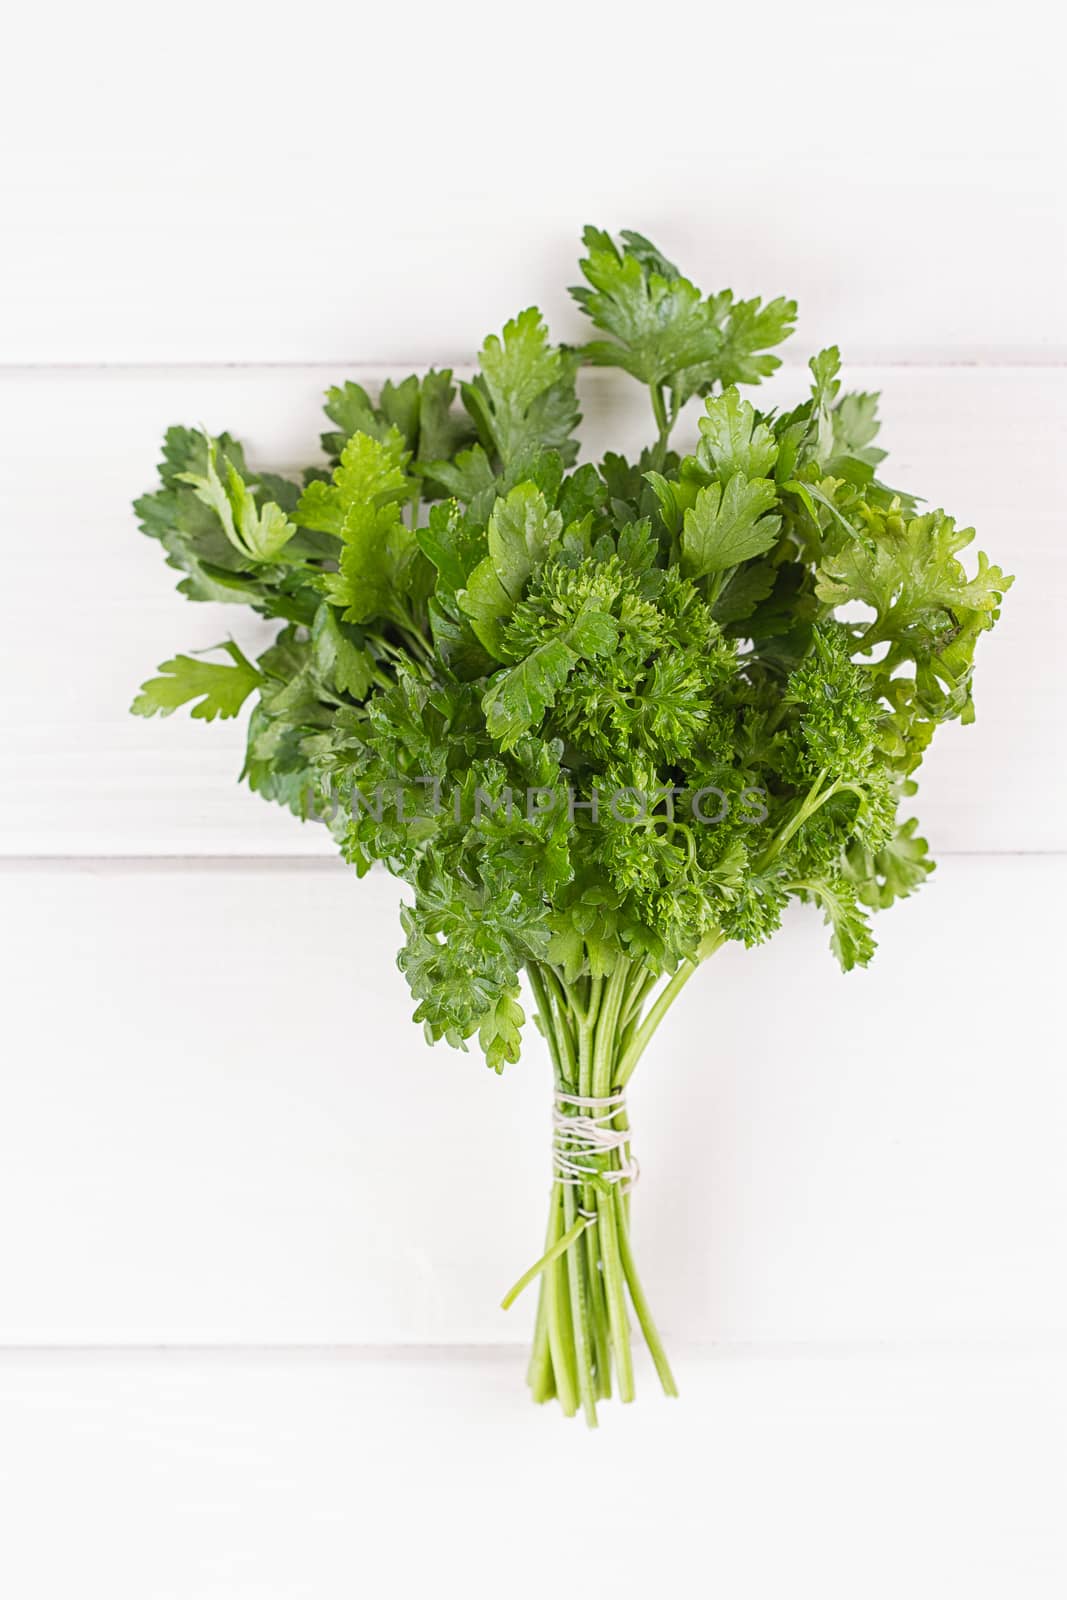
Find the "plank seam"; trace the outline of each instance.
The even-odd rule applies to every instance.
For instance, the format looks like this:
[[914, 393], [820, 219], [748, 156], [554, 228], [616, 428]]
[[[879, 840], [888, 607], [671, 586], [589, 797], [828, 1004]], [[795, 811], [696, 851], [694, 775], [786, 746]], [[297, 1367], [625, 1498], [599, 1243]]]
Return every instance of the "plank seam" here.
[[[7, 363], [0, 361], [0, 379], [40, 374], [60, 376], [117, 375], [144, 376], [148, 374], [234, 372], [251, 374], [314, 371], [333, 372], [338, 366], [367, 376], [404, 370], [421, 370], [434, 365], [472, 371], [478, 363], [475, 355], [436, 354], [430, 357], [363, 360], [342, 355], [331, 359], [260, 361], [173, 361], [56, 363], [52, 362]], [[952, 371], [1004, 373], [1067, 372], [1067, 357], [1055, 356], [1046, 359], [994, 360], [983, 358], [931, 359], [881, 359], [860, 354], [845, 357], [844, 369], [869, 368], [894, 372], [931, 372]], [[621, 382], [619, 375], [612, 369], [583, 367], [582, 375], [603, 382]], [[780, 372], [807, 372], [807, 362], [784, 360]]]
[[[421, 1359], [429, 1356], [441, 1360], [501, 1358], [513, 1359], [525, 1353], [528, 1342], [518, 1338], [514, 1342], [448, 1343], [412, 1340], [393, 1342], [248, 1342], [244, 1343], [163, 1341], [120, 1343], [0, 1343], [0, 1361], [29, 1357], [77, 1357], [109, 1359], [143, 1356], [189, 1357], [212, 1356], [222, 1357], [333, 1356], [366, 1359]], [[1057, 1330], [1005, 1338], [975, 1336], [862, 1339], [674, 1341], [676, 1348], [688, 1355], [732, 1359], [879, 1359], [893, 1355], [977, 1356], [1042, 1353], [1067, 1358], [1067, 1336]]]
[[[52, 854], [1, 852], [0, 871], [9, 868], [59, 867], [76, 869], [81, 867], [130, 869], [142, 866], [177, 868], [181, 867], [222, 869], [237, 868], [248, 870], [274, 867], [285, 870], [302, 869], [352, 871], [340, 855], [286, 853], [206, 854]], [[1067, 857], [1066, 847], [1053, 849], [987, 849], [959, 850], [943, 848], [936, 851], [936, 860], [957, 859], [1055, 859]]]

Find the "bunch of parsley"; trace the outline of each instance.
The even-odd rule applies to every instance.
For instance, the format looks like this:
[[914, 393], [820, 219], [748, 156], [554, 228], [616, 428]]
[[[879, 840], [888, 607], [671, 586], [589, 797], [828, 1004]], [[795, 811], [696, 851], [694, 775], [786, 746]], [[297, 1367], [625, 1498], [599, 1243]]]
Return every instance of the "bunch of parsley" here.
[[[972, 667], [977, 636], [992, 626], [1009, 579], [981, 554], [970, 576], [958, 558], [974, 534], [881, 482], [875, 395], [842, 394], [836, 348], [811, 359], [811, 396], [793, 411], [759, 413], [739, 393], [780, 365], [771, 350], [792, 331], [796, 305], [703, 294], [641, 235], [588, 229], [577, 301], [602, 335], [579, 350], [553, 346], [537, 309], [527, 309], [484, 343], [476, 376], [456, 387], [448, 370], [385, 385], [375, 401], [355, 382], [328, 391], [326, 458], [296, 482], [250, 469], [236, 440], [173, 427], [166, 436], [159, 489], [136, 502], [143, 531], [160, 542], [189, 599], [245, 605], [279, 625], [273, 644], [253, 662], [229, 639], [216, 659], [179, 654], [142, 687], [134, 712], [233, 718], [251, 698], [244, 779], [263, 796], [331, 827], [342, 855], [362, 874], [379, 861], [410, 886], [400, 960], [428, 1038], [462, 1046], [474, 1035], [493, 1069], [519, 1058], [524, 972], [552, 1058], [561, 1117], [593, 1117], [610, 1133], [599, 1153], [584, 1136], [578, 1176], [557, 1165], [545, 1253], [515, 1288], [540, 1275], [541, 1295], [529, 1379], [534, 1395], [595, 1420], [598, 1397], [633, 1394], [628, 1299], [668, 1392], [675, 1387], [633, 1263], [629, 1225], [624, 1089], [664, 1012], [699, 965], [729, 939], [752, 945], [771, 936], [793, 897], [820, 909], [842, 968], [867, 963], [874, 949], [868, 914], [915, 890], [932, 868], [924, 841], [899, 810], [938, 724], [973, 718]], [[623, 369], [648, 389], [656, 433], [639, 458], [578, 465], [576, 375], [582, 362]], [[694, 448], [682, 455], [670, 443], [684, 405], [703, 399]]]

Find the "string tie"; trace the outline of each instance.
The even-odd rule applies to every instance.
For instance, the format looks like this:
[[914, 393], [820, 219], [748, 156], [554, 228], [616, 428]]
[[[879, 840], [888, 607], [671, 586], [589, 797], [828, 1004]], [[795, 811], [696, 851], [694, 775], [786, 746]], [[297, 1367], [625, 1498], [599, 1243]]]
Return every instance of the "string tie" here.
[[[628, 1129], [615, 1127], [615, 1120], [625, 1108], [625, 1092], [620, 1090], [603, 1097], [581, 1096], [557, 1090], [552, 1112], [554, 1177], [559, 1183], [574, 1186], [592, 1183], [620, 1184], [624, 1194], [639, 1180], [639, 1165], [628, 1149], [630, 1134]], [[619, 1166], [608, 1166], [602, 1158], [619, 1151]]]

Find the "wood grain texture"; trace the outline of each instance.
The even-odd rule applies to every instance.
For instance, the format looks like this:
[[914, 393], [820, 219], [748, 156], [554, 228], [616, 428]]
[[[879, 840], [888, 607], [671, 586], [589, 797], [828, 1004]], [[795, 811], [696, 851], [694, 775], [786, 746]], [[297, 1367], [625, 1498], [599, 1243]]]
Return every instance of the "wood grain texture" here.
[[[522, 1064], [496, 1079], [476, 1057], [424, 1046], [396, 965], [398, 886], [381, 874], [360, 882], [338, 865], [4, 866], [0, 966], [6, 977], [6, 1068], [0, 1080], [0, 1344], [525, 1342], [533, 1305], [498, 1311], [500, 1294], [540, 1250], [548, 1166], [548, 1063], [532, 1031]], [[1067, 884], [1067, 859], [954, 859], [875, 928], [882, 944], [869, 971], [841, 977], [817, 912], [800, 907], [767, 947], [723, 950], [685, 992], [635, 1079], [630, 1100], [644, 1176], [635, 1203], [637, 1250], [662, 1325], [673, 1336], [736, 1342], [1007, 1338], [1067, 1332], [1067, 1288], [1063, 1275], [1067, 1118], [1060, 1040], [1058, 916]]]
[[[229, 428], [248, 441], [253, 461], [285, 469], [316, 459], [322, 390], [352, 369], [326, 367], [0, 374], [0, 426], [12, 452], [0, 483], [0, 511], [9, 550], [0, 632], [0, 669], [5, 687], [0, 717], [0, 853], [11, 855], [329, 854], [329, 838], [237, 787], [244, 733], [241, 724], [194, 725], [184, 714], [148, 723], [127, 714], [136, 687], [170, 653], [213, 644], [231, 632], [250, 648], [268, 635], [241, 607], [191, 605], [179, 597], [157, 546], [137, 533], [128, 501], [152, 482], [163, 428], [175, 420]], [[978, 545], [1018, 576], [999, 628], [979, 649], [977, 725], [942, 729], [923, 770], [918, 812], [935, 850], [1047, 851], [1067, 847], [1067, 757], [1048, 730], [1059, 725], [1067, 656], [1060, 620], [1067, 612], [1067, 574], [1062, 555], [1062, 507], [1067, 497], [1061, 442], [1067, 427], [1067, 370], [856, 368], [846, 374], [851, 386], [882, 391], [888, 475], [979, 527]], [[626, 378], [589, 372], [582, 379], [583, 441], [594, 460], [608, 447], [636, 450], [648, 436], [645, 396]], [[791, 404], [803, 391], [806, 373], [791, 367], [763, 390], [766, 403]], [[385, 375], [381, 368], [359, 373], [371, 386]], [[678, 436], [696, 435], [691, 415]]]
[[[21, 1600], [50, 1600], [85, 1591], [86, 1575], [105, 1571], [108, 1600], [349, 1600], [354, 1593], [405, 1597], [441, 1591], [444, 1573], [461, 1573], [463, 1593], [526, 1600], [566, 1587], [631, 1600], [700, 1591], [745, 1600], [816, 1591], [823, 1600], [929, 1600], [956, 1593], [974, 1600], [1061, 1600], [1067, 1568], [1062, 1512], [1063, 1437], [1067, 1418], [1067, 1367], [1048, 1350], [945, 1352], [844, 1351], [832, 1359], [783, 1351], [711, 1356], [681, 1349], [676, 1364], [684, 1398], [677, 1404], [644, 1392], [634, 1407], [604, 1406], [599, 1438], [528, 1404], [519, 1352], [70, 1354], [0, 1356], [0, 1489], [5, 1509], [0, 1585]], [[580, 1476], [580, 1516], [564, 1482]], [[609, 1462], [623, 1467], [627, 1510], [620, 1524], [620, 1475]]]
[[[502, 6], [494, 0], [384, 7], [311, 0], [292, 8], [187, 0], [179, 12], [101, 0], [92, 7], [20, 6], [8, 20], [0, 125], [0, 541], [0, 1507], [0, 1594], [13, 1600], [349, 1600], [349, 1596], [611, 1594], [820, 1595], [821, 1600], [1062, 1600], [1067, 1584], [1062, 1492], [1067, 1394], [1067, 1125], [1060, 1008], [1064, 889], [1067, 852], [1064, 716], [1067, 177], [1060, 56], [1043, 2], [764, 0], [760, 7]], [[635, 1203], [640, 1260], [682, 1384], [683, 1403], [660, 1402], [640, 1348], [638, 1406], [603, 1408], [605, 1444], [528, 1405], [520, 1380], [533, 1304], [498, 1312], [499, 1293], [540, 1250], [548, 1173], [548, 1067], [537, 1039], [501, 1081], [472, 1057], [423, 1046], [394, 957], [400, 889], [382, 873], [357, 883], [321, 835], [237, 787], [241, 728], [130, 719], [131, 693], [167, 654], [257, 632], [237, 608], [190, 607], [129, 514], [172, 420], [233, 428], [262, 465], [300, 465], [313, 453], [325, 385], [472, 359], [485, 333], [536, 300], [560, 338], [587, 331], [568, 296], [584, 222], [645, 229], [705, 287], [799, 298], [800, 330], [769, 400], [797, 397], [811, 351], [840, 342], [855, 386], [880, 389], [894, 474], [979, 528], [979, 544], [1019, 578], [979, 660], [977, 726], [942, 730], [915, 807], [943, 865], [922, 894], [884, 918], [871, 971], [840, 977], [816, 913], [798, 910], [768, 948], [724, 951], [687, 991], [636, 1078], [631, 1099], [644, 1175]], [[644, 400], [604, 374], [583, 377], [589, 453], [645, 438]]]
[[855, 360], [1049, 360], [1067, 355], [1063, 268], [1064, 171], [1057, 52], [1047, 42], [1047, 7], [1018, 0], [1006, 30], [1003, 7], [898, 0], [892, 10], [815, 0], [800, 25], [792, 0], [764, 0], [755, 34], [750, 14], [681, 0], [660, 20], [627, 8], [609, 26], [600, 9], [545, 0], [534, 17], [503, 24], [493, 0], [377, 11], [312, 0], [299, 17], [262, 7], [250, 29], [245, 7], [191, 0], [164, 38], [131, 0], [105, 0], [90, 13], [66, 12], [58, 46], [50, 8], [19, 14], [14, 69], [4, 95], [0, 205], [13, 242], [0, 267], [0, 359], [9, 362], [113, 362], [471, 358], [486, 330], [535, 300], [567, 337], [582, 327], [567, 299], [583, 223], [646, 230], [706, 288], [799, 297], [808, 340], [840, 340]]

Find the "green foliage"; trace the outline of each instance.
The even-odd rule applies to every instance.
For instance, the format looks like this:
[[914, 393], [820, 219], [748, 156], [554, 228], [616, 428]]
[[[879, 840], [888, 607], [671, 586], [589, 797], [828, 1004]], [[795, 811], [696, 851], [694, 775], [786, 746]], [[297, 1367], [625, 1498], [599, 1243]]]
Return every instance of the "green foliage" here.
[[745, 481], [767, 479], [778, 456], [778, 444], [772, 431], [759, 417], [748, 401], [742, 399], [736, 386], [730, 386], [722, 394], [707, 401], [704, 416], [699, 419], [700, 440], [695, 458], [709, 479], [725, 483], [739, 472]]
[[261, 675], [232, 640], [215, 647], [229, 654], [232, 665], [225, 665], [182, 654], [162, 663], [159, 669], [161, 676], [147, 680], [129, 709], [138, 716], [169, 715], [179, 707], [193, 702], [191, 716], [207, 721], [236, 717], [249, 696], [263, 681]]
[[319, 606], [311, 631], [314, 665], [321, 683], [331, 685], [337, 691], [360, 701], [366, 696], [375, 678], [375, 658], [363, 645], [356, 630], [345, 627], [333, 605], [326, 601]]
[[179, 474], [179, 480], [192, 486], [197, 499], [215, 513], [227, 538], [242, 558], [253, 563], [271, 563], [278, 559], [297, 531], [276, 501], [267, 498], [260, 505], [232, 459], [225, 462], [225, 483], [218, 474], [219, 447], [216, 441], [206, 437], [206, 460], [203, 474], [191, 471]]
[[562, 519], [558, 511], [548, 508], [543, 494], [533, 483], [525, 482], [497, 500], [489, 517], [486, 539], [488, 553], [472, 570], [458, 598], [463, 611], [471, 618], [473, 629], [488, 652], [497, 660], [507, 659], [503, 639], [503, 627], [522, 594], [528, 580], [561, 535]]
[[[355, 433], [364, 433], [384, 444], [394, 431], [401, 437], [415, 472], [429, 477], [428, 468], [434, 460], [450, 458], [473, 439], [473, 425], [452, 407], [457, 393], [450, 370], [431, 371], [421, 378], [413, 374], [398, 384], [386, 379], [375, 405], [362, 387], [353, 381], [328, 390], [324, 410], [338, 430], [321, 434], [322, 447], [336, 466], [348, 441]], [[432, 493], [432, 484], [426, 484], [425, 493]]]
[[895, 899], [907, 896], [920, 886], [934, 869], [934, 864], [927, 854], [927, 841], [916, 835], [917, 821], [912, 818], [898, 826], [892, 836], [877, 850], [872, 850], [859, 839], [848, 848], [843, 869], [854, 884], [858, 900], [874, 909], [887, 909]]
[[411, 621], [409, 601], [420, 584], [420, 551], [412, 530], [402, 521], [401, 502], [411, 497], [412, 485], [404, 470], [409, 458], [400, 433], [392, 427], [381, 441], [365, 433], [355, 433], [344, 448], [331, 485], [316, 480], [308, 484], [296, 510], [302, 525], [337, 538], [341, 545], [336, 572], [324, 572], [318, 581], [333, 603], [343, 608], [345, 620], [361, 624], [375, 618], [391, 619], [402, 626]]
[[730, 290], [706, 297], [641, 235], [624, 231], [622, 249], [603, 231], [589, 226], [583, 236], [588, 253], [579, 265], [589, 285], [571, 289], [572, 294], [597, 327], [613, 337], [591, 341], [584, 349], [585, 358], [597, 365], [619, 367], [650, 387], [669, 386], [675, 398], [675, 410], [693, 394], [708, 394], [714, 384], [757, 383], [781, 365], [779, 359], [767, 352], [788, 337], [796, 318], [796, 303], [779, 298], [765, 306], [758, 300], [736, 301]]
[[698, 491], [694, 505], [684, 513], [682, 544], [682, 569], [691, 578], [698, 579], [736, 567], [771, 548], [776, 543], [781, 521], [780, 515], [765, 515], [777, 502], [775, 485], [767, 479], [746, 480], [744, 474], [738, 470], [724, 484], [714, 483]]
[[576, 353], [552, 346], [539, 310], [531, 307], [506, 324], [501, 336], [489, 335], [480, 352], [480, 371], [471, 383], [462, 385], [463, 401], [472, 418], [484, 450], [512, 474], [544, 450], [556, 451], [567, 465], [577, 456], [577, 443], [571, 436], [580, 419], [575, 391]]
[[[617, 627], [611, 616], [597, 608], [594, 598], [584, 597], [571, 615], [551, 619], [550, 627], [538, 630], [537, 641], [524, 650], [517, 664], [496, 675], [487, 688], [483, 701], [488, 733], [505, 750], [512, 748], [521, 734], [540, 728], [546, 711], [555, 704], [556, 696], [580, 661], [590, 661], [609, 652], [617, 641]], [[511, 628], [506, 637], [509, 651], [516, 649], [517, 629]]]
[[[974, 534], [881, 482], [876, 395], [844, 393], [836, 347], [812, 358], [810, 396], [789, 413], [759, 412], [737, 389], [771, 375], [796, 306], [701, 293], [648, 239], [587, 229], [577, 300], [600, 334], [580, 352], [552, 345], [538, 310], [526, 310], [484, 343], [477, 373], [457, 388], [447, 370], [384, 385], [375, 399], [353, 382], [328, 391], [325, 457], [296, 484], [250, 469], [236, 440], [175, 427], [166, 434], [159, 488], [136, 503], [143, 531], [159, 542], [189, 599], [243, 604], [277, 624], [274, 641], [253, 663], [228, 642], [226, 663], [178, 655], [145, 684], [132, 709], [145, 716], [190, 704], [195, 718], [234, 717], [251, 698], [244, 779], [260, 794], [328, 827], [358, 873], [380, 862], [410, 886], [400, 959], [428, 1037], [462, 1045], [474, 1036], [497, 1071], [520, 1052], [520, 975], [528, 973], [562, 1078], [578, 1031], [604, 1006], [614, 1074], [624, 1082], [643, 1046], [641, 1006], [658, 977], [673, 991], [725, 939], [754, 944], [772, 935], [793, 898], [820, 909], [841, 968], [866, 964], [875, 949], [867, 915], [918, 889], [933, 867], [915, 821], [898, 814], [915, 789], [911, 778], [940, 722], [972, 719], [974, 646], [995, 621], [1010, 579], [979, 554], [976, 570], [962, 562]], [[655, 434], [640, 457], [577, 466], [575, 375], [581, 361], [619, 367], [650, 388]], [[705, 402], [687, 454], [673, 452], [669, 438], [683, 403], [699, 394]]]
[[825, 922], [831, 928], [831, 948], [843, 971], [850, 971], [857, 965], [867, 965], [876, 947], [869, 925], [858, 903], [855, 887], [844, 876], [831, 876], [791, 885], [802, 899], [815, 901], [823, 909]]

